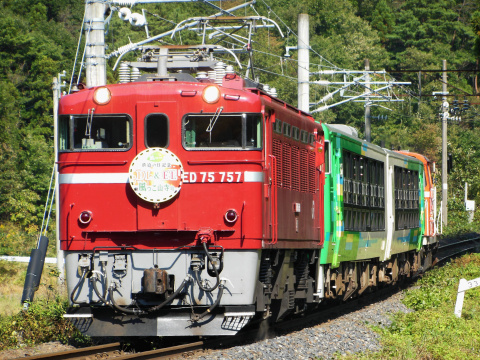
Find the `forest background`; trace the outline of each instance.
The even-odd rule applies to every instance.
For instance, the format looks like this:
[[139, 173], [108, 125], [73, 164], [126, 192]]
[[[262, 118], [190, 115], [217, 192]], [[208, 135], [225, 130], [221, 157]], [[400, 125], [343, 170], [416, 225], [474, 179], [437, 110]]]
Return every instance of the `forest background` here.
[[[452, 154], [454, 166], [448, 177], [449, 199], [449, 225], [445, 233], [476, 230], [480, 214], [476, 215], [474, 223], [468, 224], [464, 204], [465, 181], [469, 184], [468, 197], [480, 205], [480, 129], [477, 69], [480, 55], [480, 0], [334, 0], [257, 0], [254, 11], [251, 7], [239, 12], [239, 16], [260, 14], [271, 18], [279, 24], [286, 36], [282, 38], [273, 30], [258, 31], [254, 38], [256, 73], [261, 82], [277, 88], [279, 98], [296, 105], [297, 54], [292, 50], [290, 58], [284, 57], [286, 46], [296, 46], [297, 15], [304, 12], [310, 15], [311, 72], [333, 63], [338, 68], [360, 70], [364, 68], [364, 60], [369, 59], [371, 70], [386, 70], [399, 81], [411, 81], [412, 85], [396, 90], [403, 102], [381, 104], [392, 110], [372, 106], [372, 142], [379, 145], [383, 142], [387, 148], [400, 148], [424, 153], [441, 168], [441, 141], [440, 100], [431, 96], [433, 92], [442, 90], [441, 72], [401, 72], [407, 70], [440, 70], [444, 58], [449, 69], [459, 71], [448, 73], [449, 102], [469, 100], [470, 108], [462, 114], [462, 120], [448, 123], [448, 152]], [[84, 0], [1, 0], [0, 5], [0, 255], [27, 255], [35, 243], [42, 220], [54, 161], [53, 146], [53, 108], [52, 79], [66, 69], [68, 81], [72, 72], [84, 11]], [[175, 23], [192, 16], [207, 16], [216, 12], [212, 7], [201, 3], [136, 5], [148, 10], [149, 18], [150, 35], [173, 29]], [[364, 104], [351, 102], [314, 115], [321, 122], [346, 124], [356, 127], [362, 137], [364, 130]], [[106, 39], [109, 46], [108, 53], [121, 46], [144, 39], [145, 32], [124, 22], [113, 14]], [[169, 43], [199, 43], [198, 33], [190, 31], [172, 39], [168, 38]], [[318, 101], [329, 89], [312, 87], [310, 101]], [[223, 8], [229, 8], [244, 2], [226, 0], [214, 3]], [[115, 82], [118, 74], [108, 71], [108, 81]], [[441, 179], [437, 175], [437, 189], [441, 193]], [[108, 63], [113, 64], [116, 58], [111, 58]]]

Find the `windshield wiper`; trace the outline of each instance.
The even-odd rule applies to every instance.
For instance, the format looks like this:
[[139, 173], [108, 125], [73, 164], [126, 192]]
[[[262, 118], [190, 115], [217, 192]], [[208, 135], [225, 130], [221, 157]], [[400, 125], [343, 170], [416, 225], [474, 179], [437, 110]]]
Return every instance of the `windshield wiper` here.
[[220, 115], [223, 110], [223, 106], [218, 108], [217, 108], [216, 112], [210, 120], [209, 124], [206, 130], [209, 134], [210, 142], [211, 144], [211, 133]]

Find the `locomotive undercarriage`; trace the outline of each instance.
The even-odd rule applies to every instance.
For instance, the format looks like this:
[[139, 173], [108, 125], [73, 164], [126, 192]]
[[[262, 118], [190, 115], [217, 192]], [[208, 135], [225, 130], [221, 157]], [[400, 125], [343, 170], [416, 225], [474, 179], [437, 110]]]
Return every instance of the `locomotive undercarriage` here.
[[329, 265], [319, 265], [318, 250], [263, 250], [262, 255], [259, 276], [256, 287], [256, 311], [261, 313], [272, 322], [278, 322], [290, 315], [294, 315], [315, 308], [323, 300], [338, 300], [345, 301], [384, 286], [393, 285], [414, 277], [432, 266], [433, 254], [436, 250], [435, 246], [425, 247], [420, 251], [413, 251], [392, 255], [388, 261], [382, 262], [377, 259], [372, 259], [340, 263], [337, 268], [333, 268]]
[[[217, 262], [216, 269], [221, 273], [216, 282], [210, 263], [198, 248], [185, 250], [181, 253], [172, 251], [127, 251], [111, 253], [76, 252], [69, 253], [66, 260], [68, 283], [73, 284], [68, 291], [75, 306], [67, 315], [81, 331], [91, 336], [102, 336], [110, 324], [117, 324], [114, 336], [173, 336], [177, 334], [197, 336], [234, 335], [245, 326], [256, 316], [275, 322], [314, 309], [324, 300], [337, 300], [344, 301], [381, 287], [395, 284], [417, 275], [431, 266], [435, 246], [393, 255], [388, 261], [383, 262], [373, 259], [342, 263], [336, 268], [326, 265], [319, 265], [319, 250], [266, 249], [262, 251], [226, 251], [221, 266]], [[221, 258], [220, 252], [211, 251], [213, 263]]]
[[422, 272], [432, 266], [432, 262], [434, 247], [427, 247], [419, 251], [412, 251], [393, 255], [388, 261], [381, 262], [377, 259], [372, 259], [353, 262], [349, 262], [341, 263], [339, 267], [333, 269], [330, 265], [326, 266], [325, 271], [325, 299], [341, 299], [344, 301], [352, 297], [358, 296], [382, 286], [389, 285], [394, 285], [407, 279], [416, 277]]
[[319, 271], [318, 264], [318, 250], [263, 250], [259, 275], [256, 288], [256, 306], [257, 312], [263, 313], [263, 317], [275, 322], [280, 321], [289, 315], [301, 313], [321, 302], [316, 291], [316, 279]]
[[66, 268], [70, 299], [74, 306], [67, 315], [80, 330], [89, 336], [103, 336], [108, 325], [115, 324], [116, 336], [234, 335], [252, 319], [255, 314], [253, 285], [256, 281], [259, 252], [255, 250], [235, 251], [224, 251], [219, 247], [210, 247], [206, 254], [200, 246], [183, 250], [123, 251], [71, 252], [66, 257]]

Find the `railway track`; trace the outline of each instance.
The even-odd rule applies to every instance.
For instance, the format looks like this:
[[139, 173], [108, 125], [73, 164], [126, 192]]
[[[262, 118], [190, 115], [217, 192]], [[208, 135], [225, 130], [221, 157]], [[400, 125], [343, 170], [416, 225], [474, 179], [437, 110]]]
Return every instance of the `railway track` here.
[[116, 354], [120, 354], [122, 349], [121, 343], [117, 342], [108, 344], [94, 346], [90, 347], [64, 351], [52, 353], [35, 355], [19, 358], [16, 359], [42, 360], [44, 359], [55, 360], [61, 360], [66, 359], [71, 360], [92, 359], [101, 358], [99, 356], [103, 356], [103, 358], [112, 357]]
[[[54, 353], [38, 355], [22, 358], [32, 360], [47, 359], [58, 360], [63, 359], [74, 360], [114, 359], [119, 360], [134, 359], [138, 360], [149, 359], [169, 359], [178, 358], [183, 354], [204, 349], [214, 349], [225, 348], [255, 341], [261, 338], [267, 338], [317, 324], [336, 317], [392, 295], [399, 288], [395, 289], [380, 289], [369, 295], [354, 299], [340, 306], [336, 306], [298, 318], [283, 322], [273, 327], [266, 328], [261, 326], [255, 327], [250, 330], [244, 331], [234, 337], [222, 337], [163, 348], [135, 353], [123, 353], [121, 343], [115, 343]], [[464, 235], [459, 238], [444, 238], [440, 240], [435, 260], [435, 265], [442, 265], [448, 260], [466, 253], [480, 251], [480, 234], [473, 233]]]
[[173, 346], [165, 348], [135, 353], [123, 353], [121, 344], [117, 343], [95, 346], [80, 349], [70, 350], [52, 353], [19, 358], [17, 359], [28, 360], [38, 360], [42, 359], [57, 360], [83, 360], [106, 359], [125, 360], [129, 359], [136, 360], [159, 359], [166, 359], [174, 357], [178, 355], [201, 349], [205, 346], [203, 340], [191, 343]]
[[480, 234], [476, 233], [470, 233], [454, 238], [444, 238], [440, 239], [439, 243], [439, 247], [436, 255], [435, 264], [442, 264], [451, 259], [464, 254], [468, 252], [476, 252], [480, 251]]

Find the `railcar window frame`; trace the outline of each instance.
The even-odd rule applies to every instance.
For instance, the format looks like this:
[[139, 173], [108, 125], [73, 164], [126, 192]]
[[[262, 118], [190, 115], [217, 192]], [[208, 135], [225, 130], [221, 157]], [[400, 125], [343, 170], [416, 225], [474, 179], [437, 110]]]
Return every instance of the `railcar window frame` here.
[[283, 130], [283, 135], [286, 137], [291, 137], [291, 128], [292, 128], [291, 124], [287, 123], [284, 123]]
[[[264, 144], [264, 118], [262, 113], [250, 112], [237, 112], [233, 113], [220, 113], [218, 116], [219, 120], [222, 117], [241, 117], [241, 139], [239, 139], [238, 144], [219, 144], [222, 146], [196, 146], [196, 140], [192, 143], [187, 142], [187, 135], [188, 131], [185, 126], [189, 123], [189, 117], [209, 117], [212, 119], [217, 115], [214, 113], [186, 113], [182, 118], [182, 145], [185, 150], [190, 151], [259, 151], [263, 150]], [[248, 146], [247, 136], [249, 135], [249, 132], [256, 132], [256, 137], [255, 142], [260, 143], [260, 146]], [[257, 128], [252, 130], [249, 126], [248, 116], [252, 117], [257, 116], [258, 121], [254, 124]], [[210, 122], [212, 129], [215, 127], [217, 119]], [[188, 145], [193, 144], [194, 146]]]
[[[76, 143], [75, 128], [75, 120], [82, 119], [86, 119], [86, 126], [88, 126], [88, 120], [91, 115], [85, 114], [68, 114], [60, 115], [58, 121], [58, 151], [62, 153], [75, 152], [125, 152], [130, 150], [133, 145], [133, 118], [128, 114], [94, 114], [90, 121], [90, 130], [95, 121], [100, 119], [104, 121], [109, 118], [118, 120], [123, 118], [126, 124], [125, 133], [125, 138], [126, 142], [122, 143], [114, 141], [118, 139], [118, 135], [113, 141], [119, 147], [84, 147], [84, 145]], [[82, 137], [81, 140], [85, 139], [86, 141], [91, 139], [96, 146], [103, 146], [102, 142], [105, 140], [106, 134], [100, 135], [96, 132], [95, 137], [100, 136], [99, 141], [92, 140], [92, 135], [84, 135], [89, 137]], [[97, 131], [102, 129], [98, 127]]]
[[381, 188], [385, 186], [383, 177], [373, 175], [384, 170], [384, 161], [363, 155], [357, 153], [346, 148], [342, 148], [342, 163], [344, 187], [343, 185], [344, 223], [345, 230], [357, 232], [358, 231], [376, 232], [385, 231], [384, 219], [386, 210], [384, 202], [382, 200]]
[[277, 133], [281, 134], [282, 132], [282, 120], [281, 120], [277, 118], [275, 121], [274, 126], [274, 131]]
[[[167, 115], [163, 113], [150, 113], [145, 116], [144, 121], [144, 144], [146, 148], [158, 147], [163, 148], [168, 148], [170, 141], [170, 123], [169, 119]], [[149, 133], [148, 120], [155, 117], [158, 116], [162, 116], [166, 121], [165, 120], [166, 133], [166, 138], [165, 145], [161, 146], [150, 146], [150, 144], [148, 144], [149, 139]]]
[[300, 141], [305, 144], [309, 144], [308, 143], [309, 132], [308, 132], [305, 130], [301, 130], [300, 133]]
[[325, 165], [325, 174], [327, 175], [331, 174], [331, 153], [330, 140], [325, 140], [324, 143], [324, 147]]
[[417, 195], [420, 189], [419, 178], [419, 171], [398, 165], [394, 165], [394, 192], [395, 204], [394, 208], [395, 212], [395, 231], [415, 229], [420, 227], [420, 203], [419, 196]]

